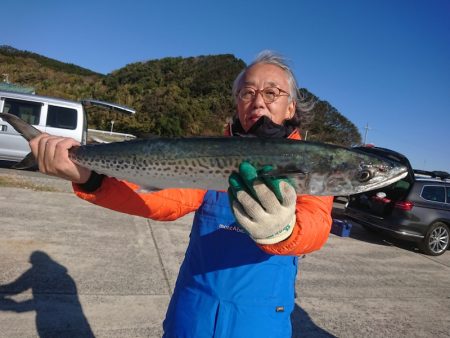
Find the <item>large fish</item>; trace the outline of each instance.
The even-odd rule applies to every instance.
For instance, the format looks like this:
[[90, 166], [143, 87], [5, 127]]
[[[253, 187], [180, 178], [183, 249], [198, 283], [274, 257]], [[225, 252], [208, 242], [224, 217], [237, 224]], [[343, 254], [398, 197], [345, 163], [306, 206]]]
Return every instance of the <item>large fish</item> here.
[[[230, 174], [237, 169], [241, 161], [248, 161], [257, 167], [272, 165], [274, 169], [265, 174], [271, 176], [286, 176], [293, 184], [298, 194], [341, 196], [349, 195], [379, 188], [390, 184], [408, 175], [406, 167], [394, 161], [343, 147], [320, 143], [282, 139], [269, 139], [245, 137], [195, 137], [191, 138], [157, 138], [73, 147], [69, 151], [70, 159], [77, 164], [103, 174], [136, 183], [146, 189], [160, 189], [169, 187], [226, 190], [228, 186], [227, 179]], [[0, 117], [10, 124], [28, 140], [38, 136], [41, 132], [14, 115], [4, 113], [0, 113]], [[31, 159], [29, 154], [24, 161]]]

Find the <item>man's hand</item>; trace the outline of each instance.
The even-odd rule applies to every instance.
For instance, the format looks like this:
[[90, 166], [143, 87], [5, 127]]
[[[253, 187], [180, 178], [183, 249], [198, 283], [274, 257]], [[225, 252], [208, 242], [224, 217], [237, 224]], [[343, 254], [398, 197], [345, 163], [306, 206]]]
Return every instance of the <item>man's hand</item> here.
[[41, 172], [45, 174], [55, 176], [81, 184], [85, 183], [90, 178], [91, 171], [88, 169], [77, 165], [70, 160], [68, 156], [68, 152], [71, 147], [80, 145], [81, 144], [72, 138], [56, 137], [43, 133], [31, 140], [29, 144]]
[[295, 190], [287, 180], [282, 178], [273, 178], [265, 175], [261, 175], [271, 170], [271, 167], [265, 167], [258, 172], [254, 166], [247, 162], [242, 162], [239, 168], [239, 173], [233, 173], [229, 178], [229, 182], [230, 186], [228, 190], [230, 198], [230, 203], [234, 214], [238, 222], [249, 234], [256, 243], [263, 244], [274, 244], [284, 240], [289, 237], [292, 232], [296, 221], [295, 210], [297, 196]]

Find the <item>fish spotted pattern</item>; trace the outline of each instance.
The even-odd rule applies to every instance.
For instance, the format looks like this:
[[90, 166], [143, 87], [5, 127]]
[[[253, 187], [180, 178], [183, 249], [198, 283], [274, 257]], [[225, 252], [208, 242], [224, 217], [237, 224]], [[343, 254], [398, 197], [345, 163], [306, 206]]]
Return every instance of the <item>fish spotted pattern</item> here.
[[[228, 175], [237, 170], [241, 161], [248, 161], [258, 168], [271, 164], [273, 170], [264, 174], [270, 176], [286, 176], [294, 186], [298, 194], [337, 196], [349, 195], [379, 188], [390, 184], [408, 175], [406, 167], [394, 161], [348, 148], [327, 144], [286, 139], [275, 139], [228, 137], [193, 137], [191, 138], [157, 138], [110, 143], [78, 146], [69, 150], [69, 157], [76, 163], [99, 173], [136, 183], [146, 189], [181, 188], [196, 188], [218, 190], [226, 190], [228, 186]], [[41, 132], [11, 114], [0, 113], [0, 118], [4, 119], [28, 140]]]

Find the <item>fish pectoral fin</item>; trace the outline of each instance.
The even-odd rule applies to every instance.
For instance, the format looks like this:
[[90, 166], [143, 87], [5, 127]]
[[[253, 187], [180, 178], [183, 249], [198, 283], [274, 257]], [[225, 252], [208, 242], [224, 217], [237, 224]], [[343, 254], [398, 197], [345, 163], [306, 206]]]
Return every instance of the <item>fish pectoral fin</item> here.
[[37, 163], [34, 156], [32, 152], [29, 152], [22, 161], [12, 166], [12, 168], [17, 169], [31, 169], [29, 168], [37, 167]]
[[269, 178], [282, 177], [291, 178], [304, 177], [308, 175], [308, 173], [304, 171], [297, 169], [279, 169], [277, 170], [271, 170], [263, 173], [262, 172], [260, 176], [264, 178], [265, 177]]

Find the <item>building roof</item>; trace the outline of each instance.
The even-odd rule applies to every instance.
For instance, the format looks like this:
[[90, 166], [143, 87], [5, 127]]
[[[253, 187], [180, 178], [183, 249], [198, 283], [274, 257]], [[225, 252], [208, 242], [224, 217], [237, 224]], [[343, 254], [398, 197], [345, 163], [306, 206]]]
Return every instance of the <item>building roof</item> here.
[[0, 91], [5, 91], [21, 93], [34, 94], [35, 94], [35, 89], [31, 87], [26, 87], [10, 83], [6, 82], [0, 82]]

